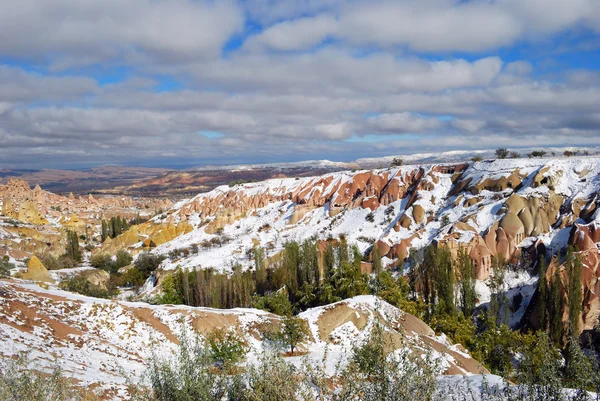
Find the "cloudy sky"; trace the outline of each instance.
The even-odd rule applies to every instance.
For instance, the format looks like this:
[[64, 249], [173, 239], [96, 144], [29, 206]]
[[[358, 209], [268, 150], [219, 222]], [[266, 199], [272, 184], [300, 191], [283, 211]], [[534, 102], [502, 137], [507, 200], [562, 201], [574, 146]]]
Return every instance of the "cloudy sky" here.
[[284, 161], [324, 158], [338, 160], [440, 150], [567, 145], [600, 145], [600, 0], [214, 0], [0, 0], [0, 168], [75, 167], [107, 164], [167, 166]]

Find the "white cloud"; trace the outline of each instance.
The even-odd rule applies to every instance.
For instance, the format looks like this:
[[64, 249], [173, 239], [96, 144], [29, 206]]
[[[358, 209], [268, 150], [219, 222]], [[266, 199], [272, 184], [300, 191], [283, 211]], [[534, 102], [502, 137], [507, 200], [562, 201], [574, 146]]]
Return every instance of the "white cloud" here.
[[334, 34], [336, 29], [337, 23], [335, 18], [324, 15], [313, 18], [302, 18], [294, 20], [281, 22], [270, 27], [260, 34], [250, 39], [247, 44], [247, 47], [252, 48], [262, 46], [273, 50], [288, 51], [308, 49], [320, 43], [329, 36]]
[[479, 131], [486, 126], [486, 121], [482, 120], [470, 119], [454, 119], [451, 121], [451, 125], [459, 130], [471, 133], [475, 133]]
[[0, 53], [16, 57], [37, 58], [49, 56], [57, 68], [108, 60], [132, 52], [141, 52], [163, 62], [171, 62], [182, 59], [207, 58], [219, 56], [221, 49], [231, 36], [243, 27], [244, 19], [242, 10], [232, 1], [207, 1], [175, 0], [171, 1], [133, 0], [125, 2], [114, 0], [22, 0], [15, 2], [8, 0], [0, 0], [0, 25], [6, 40], [0, 41]]
[[367, 126], [372, 129], [378, 132], [403, 133], [417, 133], [434, 130], [441, 128], [443, 125], [442, 121], [435, 118], [426, 118], [410, 113], [395, 113], [391, 114], [385, 114], [369, 117], [367, 120]]

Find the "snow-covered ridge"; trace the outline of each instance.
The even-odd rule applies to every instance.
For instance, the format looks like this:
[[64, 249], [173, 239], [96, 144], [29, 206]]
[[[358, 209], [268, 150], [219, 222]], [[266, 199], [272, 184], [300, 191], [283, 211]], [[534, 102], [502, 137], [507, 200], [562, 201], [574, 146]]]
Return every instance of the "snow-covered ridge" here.
[[[322, 239], [344, 235], [363, 252], [378, 242], [387, 263], [397, 263], [410, 254], [410, 250], [423, 246], [434, 240], [443, 240], [451, 234], [456, 241], [469, 244], [498, 226], [506, 214], [505, 202], [514, 194], [524, 199], [539, 198], [544, 203], [551, 194], [573, 218], [566, 225], [586, 222], [566, 208], [579, 199], [584, 208], [600, 189], [600, 157], [579, 157], [555, 159], [510, 159], [479, 162], [466, 165], [442, 164], [405, 166], [387, 169], [337, 172], [315, 177], [274, 179], [234, 186], [222, 186], [177, 204], [169, 211], [166, 219], [155, 219], [156, 223], [188, 221], [195, 227], [192, 231], [157, 247], [154, 252], [166, 254], [172, 250], [200, 244], [217, 236], [226, 236], [230, 241], [218, 248], [201, 248], [198, 254], [165, 263], [165, 267], [213, 267], [226, 270], [236, 262], [249, 267], [252, 262], [246, 256], [249, 249], [258, 245], [266, 249], [269, 257], [279, 252], [286, 240], [301, 241], [315, 235]], [[549, 245], [560, 231], [554, 227], [560, 211], [541, 205], [547, 211], [539, 238]], [[528, 233], [513, 240], [515, 246], [527, 237]]]
[[[99, 385], [106, 393], [108, 399], [122, 399], [127, 377], [137, 383], [152, 353], [166, 358], [174, 352], [182, 331], [204, 335], [219, 327], [234, 330], [247, 342], [250, 348], [246, 363], [254, 363], [265, 348], [273, 349], [274, 344], [263, 342], [260, 330], [267, 324], [278, 324], [279, 317], [257, 309], [240, 309], [224, 310], [163, 305], [155, 306], [140, 303], [120, 302], [96, 299], [57, 290], [45, 290], [33, 285], [0, 280], [0, 356], [8, 357], [27, 350], [39, 369], [52, 367], [56, 358], [60, 361], [66, 375], [75, 378], [84, 386]], [[326, 372], [335, 375], [338, 362], [344, 363], [353, 345], [365, 339], [377, 318], [392, 335], [404, 337], [406, 346], [419, 354], [435, 347], [435, 356], [440, 362], [440, 374], [479, 374], [482, 367], [460, 348], [451, 345], [444, 336], [438, 337], [421, 321], [374, 297], [362, 296], [306, 311], [299, 316], [308, 320], [313, 336], [299, 347], [306, 356], [287, 358], [288, 362], [300, 366], [306, 359], [320, 364], [327, 349]]]

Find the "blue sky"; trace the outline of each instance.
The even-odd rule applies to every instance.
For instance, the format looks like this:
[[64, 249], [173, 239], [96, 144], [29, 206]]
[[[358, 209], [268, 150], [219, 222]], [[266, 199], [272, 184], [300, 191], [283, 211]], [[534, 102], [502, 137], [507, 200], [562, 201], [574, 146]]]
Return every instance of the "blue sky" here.
[[483, 1], [419, 0], [247, 0], [243, 1], [167, 0], [94, 1], [90, 0], [22, 0], [17, 7], [5, 0], [0, 22], [3, 29], [0, 57], [0, 168], [85, 167], [106, 164], [172, 166], [323, 159], [340, 160], [429, 151], [507, 147], [600, 145], [600, 1], [594, 0], [507, 0]]

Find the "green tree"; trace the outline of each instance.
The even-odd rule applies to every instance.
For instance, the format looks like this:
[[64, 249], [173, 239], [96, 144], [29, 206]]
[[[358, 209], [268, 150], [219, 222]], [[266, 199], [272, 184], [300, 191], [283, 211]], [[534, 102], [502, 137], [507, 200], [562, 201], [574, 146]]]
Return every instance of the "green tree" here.
[[460, 295], [462, 312], [465, 317], [470, 317], [475, 307], [475, 301], [477, 297], [475, 286], [474, 268], [466, 249], [461, 247], [458, 252], [457, 259], [459, 278]]
[[576, 335], [571, 335], [567, 343], [565, 373], [565, 382], [570, 388], [585, 390], [591, 385], [594, 373], [594, 367], [591, 361], [584, 354], [579, 341]]
[[81, 249], [79, 245], [79, 238], [76, 232], [68, 230], [67, 233], [67, 238], [66, 255], [72, 259], [77, 262], [81, 262], [82, 256]]
[[509, 153], [508, 149], [504, 148], [499, 148], [495, 150], [495, 154], [498, 159], [505, 159], [509, 154]]
[[144, 252], [139, 255], [138, 256], [134, 263], [135, 267], [147, 277], [151, 274], [150, 273], [157, 269], [161, 263], [165, 259], [165, 255], [155, 255], [148, 252]]
[[400, 157], [395, 157], [390, 164], [390, 167], [399, 167], [403, 165], [403, 159], [399, 158]]
[[210, 359], [219, 366], [222, 371], [230, 372], [235, 365], [243, 361], [248, 350], [248, 348], [244, 341], [239, 338], [233, 330], [225, 330], [222, 328], [218, 328], [210, 333], [205, 340], [208, 347]]
[[307, 322], [305, 320], [298, 317], [288, 316], [284, 316], [282, 320], [280, 333], [281, 339], [290, 349], [291, 354], [293, 354], [297, 346], [309, 338], [310, 332]]
[[539, 274], [538, 284], [539, 302], [538, 302], [540, 314], [540, 326], [543, 331], [547, 330], [548, 322], [547, 309], [547, 305], [548, 289], [546, 275], [547, 270], [547, 266], [544, 256], [540, 260], [538, 267], [538, 276]]
[[382, 267], [381, 254], [379, 248], [375, 246], [372, 253], [372, 259], [373, 273], [378, 274], [382, 271]]
[[504, 293], [504, 285], [506, 268], [506, 264], [503, 258], [497, 256], [492, 259], [492, 272], [489, 285], [491, 294], [490, 301], [490, 307], [489, 311], [494, 320], [494, 321], [502, 323], [501, 313], [506, 307], [506, 299]]
[[255, 274], [257, 292], [263, 295], [266, 289], [267, 281], [267, 275], [264, 258], [264, 253], [263, 249], [259, 247], [255, 247], [254, 250]]
[[564, 309], [562, 291], [560, 270], [557, 265], [550, 285], [549, 298], [549, 311], [548, 315], [549, 327], [549, 338], [556, 344], [561, 344], [563, 339], [564, 326], [562, 321]]
[[565, 267], [567, 275], [567, 303], [569, 322], [569, 334], [575, 336], [579, 334], [579, 324], [582, 308], [582, 294], [581, 273], [583, 264], [579, 255], [574, 255], [572, 247], [567, 251]]
[[104, 242], [109, 236], [109, 229], [106, 220], [102, 219], [101, 226], [101, 242]]

